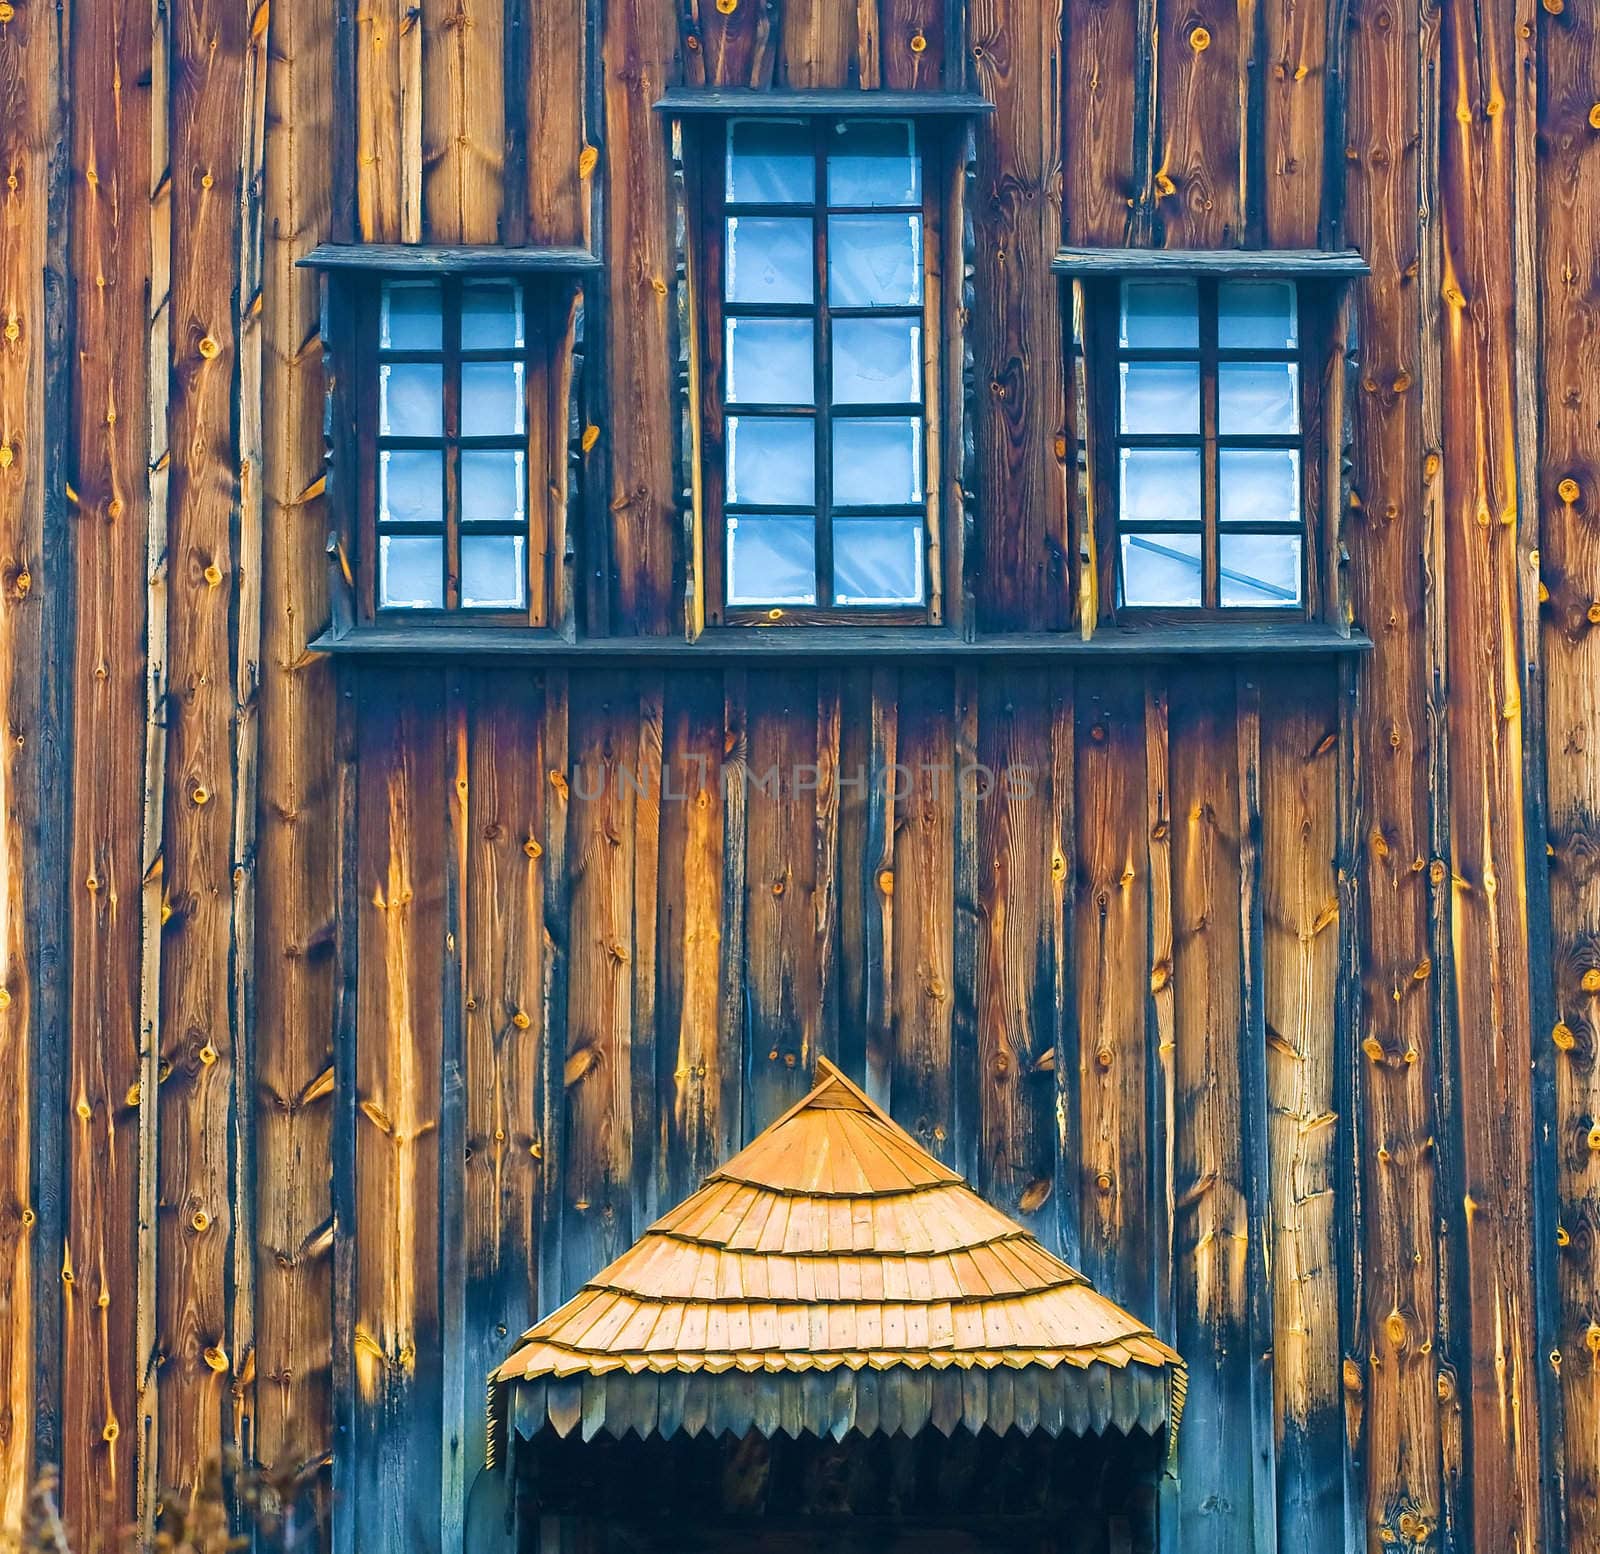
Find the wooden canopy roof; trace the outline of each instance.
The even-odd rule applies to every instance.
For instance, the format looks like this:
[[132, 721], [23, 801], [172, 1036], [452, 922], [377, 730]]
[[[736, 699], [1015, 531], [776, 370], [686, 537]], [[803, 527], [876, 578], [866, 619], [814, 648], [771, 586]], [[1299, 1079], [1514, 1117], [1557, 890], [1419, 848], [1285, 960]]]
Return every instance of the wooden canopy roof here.
[[817, 1087], [529, 1333], [490, 1378], [496, 1416], [512, 1412], [519, 1434], [552, 1425], [563, 1435], [582, 1422], [585, 1434], [751, 1431], [841, 1435], [851, 1428], [913, 1431], [925, 1425], [1061, 1430], [1157, 1429], [1170, 1418], [1175, 1378], [1181, 1399], [1181, 1360], [1146, 1325], [1107, 1298], [925, 1150], [832, 1064], [823, 1059]]

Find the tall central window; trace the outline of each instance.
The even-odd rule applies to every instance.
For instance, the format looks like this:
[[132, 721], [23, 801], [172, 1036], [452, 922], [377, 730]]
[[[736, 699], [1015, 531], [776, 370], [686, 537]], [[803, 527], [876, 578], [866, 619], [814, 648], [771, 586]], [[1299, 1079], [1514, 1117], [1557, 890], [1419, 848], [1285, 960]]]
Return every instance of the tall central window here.
[[720, 316], [715, 344], [722, 463], [721, 516], [723, 602], [731, 616], [791, 611], [920, 611], [926, 599], [927, 465], [924, 172], [915, 123], [905, 119], [821, 121], [738, 117], [728, 122], [721, 170]]

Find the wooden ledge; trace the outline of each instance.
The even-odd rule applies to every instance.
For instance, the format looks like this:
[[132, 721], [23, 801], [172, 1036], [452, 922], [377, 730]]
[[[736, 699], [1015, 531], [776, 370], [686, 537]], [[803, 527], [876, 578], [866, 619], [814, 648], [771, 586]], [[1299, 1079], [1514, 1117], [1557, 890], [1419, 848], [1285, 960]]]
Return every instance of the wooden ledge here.
[[1346, 280], [1370, 273], [1370, 267], [1356, 250], [1198, 250], [1086, 247], [1064, 247], [1058, 250], [1051, 267], [1058, 273], [1079, 276], [1187, 276], [1266, 277], [1313, 280]]
[[582, 247], [510, 247], [491, 245], [322, 244], [296, 263], [303, 268], [423, 274], [521, 274], [551, 272], [587, 272], [600, 270], [602, 260]]
[[940, 628], [727, 628], [707, 631], [692, 644], [676, 637], [601, 638], [571, 641], [546, 631], [507, 627], [393, 625], [359, 627], [340, 634], [326, 632], [310, 644], [311, 650], [340, 657], [395, 664], [436, 660], [569, 667], [631, 665], [643, 666], [828, 662], [969, 663], [980, 662], [1124, 662], [1310, 658], [1366, 653], [1373, 645], [1368, 637], [1319, 623], [1204, 623], [1133, 628], [1103, 628], [1087, 641], [1069, 633], [997, 635], [970, 641]]
[[714, 89], [671, 88], [653, 104], [658, 112], [676, 117], [743, 115], [861, 117], [973, 117], [992, 113], [995, 105], [980, 94], [857, 89], [851, 90], [771, 90], [747, 88]]

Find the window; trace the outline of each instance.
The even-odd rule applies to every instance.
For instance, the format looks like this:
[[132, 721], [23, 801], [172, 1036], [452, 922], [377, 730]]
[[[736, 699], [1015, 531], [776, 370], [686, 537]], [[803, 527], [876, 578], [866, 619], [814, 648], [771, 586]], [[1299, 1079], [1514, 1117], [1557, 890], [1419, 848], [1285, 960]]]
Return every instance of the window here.
[[379, 614], [422, 611], [524, 612], [528, 596], [527, 306], [522, 282], [512, 279], [388, 279], [380, 285], [374, 367], [376, 448], [373, 601]]
[[710, 470], [708, 572], [728, 621], [862, 616], [919, 621], [927, 619], [932, 399], [937, 379], [928, 347], [931, 306], [925, 256], [936, 232], [924, 133], [913, 119], [736, 117], [714, 126], [708, 138], [707, 437]]
[[1138, 279], [1120, 282], [1117, 313], [1114, 458], [1118, 599], [1124, 609], [1304, 612], [1306, 600], [1301, 335], [1297, 286], [1286, 279]]

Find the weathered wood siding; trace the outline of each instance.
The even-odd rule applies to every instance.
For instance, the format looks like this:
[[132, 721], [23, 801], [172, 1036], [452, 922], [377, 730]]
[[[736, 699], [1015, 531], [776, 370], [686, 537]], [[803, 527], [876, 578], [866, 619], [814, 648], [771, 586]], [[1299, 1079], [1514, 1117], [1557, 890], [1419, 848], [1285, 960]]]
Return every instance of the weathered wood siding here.
[[[819, 1053], [837, 1058], [930, 1146], [1180, 1345], [1192, 1369], [1177, 1508], [1183, 1549], [1585, 1550], [1600, 1544], [1600, 381], [1600, 28], [1589, 0], [1184, 0], [317, 0], [9, 1], [0, 5], [0, 1461], [0, 1535], [15, 1528], [33, 1470], [59, 1462], [67, 1520], [85, 1545], [141, 1518], [228, 1445], [302, 1469], [342, 1551], [458, 1547], [484, 1454], [483, 1371], [513, 1337], [800, 1093]], [[980, 90], [994, 102], [962, 179], [971, 274], [944, 274], [944, 317], [965, 331], [968, 470], [944, 480], [945, 617], [977, 632], [1077, 632], [1096, 585], [1051, 255], [1057, 244], [1359, 246], [1373, 273], [1351, 290], [1323, 402], [1353, 427], [1348, 480], [1332, 471], [1325, 556], [1376, 649], [1358, 664], [966, 662], [348, 667], [308, 651], [335, 604], [325, 550], [350, 516], [323, 396], [342, 328], [296, 260], [321, 241], [593, 244], [604, 273], [550, 299], [535, 397], [552, 520], [545, 620], [578, 633], [683, 640], [696, 620], [693, 483], [681, 413], [689, 376], [673, 134], [652, 103], [672, 85]]]

